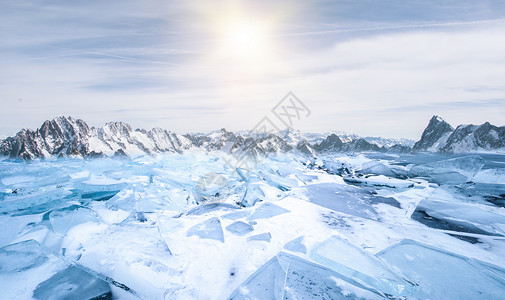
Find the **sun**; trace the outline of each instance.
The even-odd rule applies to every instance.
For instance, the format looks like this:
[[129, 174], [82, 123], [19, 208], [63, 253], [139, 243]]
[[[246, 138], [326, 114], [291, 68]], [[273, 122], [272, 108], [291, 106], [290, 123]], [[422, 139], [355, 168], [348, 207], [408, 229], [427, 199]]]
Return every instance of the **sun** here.
[[249, 71], [254, 72], [258, 72], [258, 70], [266, 68], [271, 63], [273, 54], [274, 42], [271, 38], [271, 26], [266, 20], [249, 16], [244, 14], [233, 14], [233, 15], [223, 18], [214, 24], [215, 49], [213, 57], [223, 65], [232, 66], [240, 69], [242, 73]]
[[264, 25], [258, 22], [254, 22], [250, 20], [229, 20], [222, 28], [222, 48], [223, 54], [228, 55], [236, 59], [255, 59], [265, 54], [269, 45], [268, 46], [267, 35]]
[[279, 28], [280, 24], [278, 16], [274, 12], [262, 13], [241, 6], [210, 10], [202, 14], [202, 21], [199, 25], [205, 38], [202, 42], [202, 54], [195, 64], [196, 68], [210, 70], [212, 80], [230, 88], [236, 85], [245, 84], [254, 84], [266, 78], [272, 78], [284, 71], [284, 66], [279, 56], [282, 51], [280, 43], [282, 41]]

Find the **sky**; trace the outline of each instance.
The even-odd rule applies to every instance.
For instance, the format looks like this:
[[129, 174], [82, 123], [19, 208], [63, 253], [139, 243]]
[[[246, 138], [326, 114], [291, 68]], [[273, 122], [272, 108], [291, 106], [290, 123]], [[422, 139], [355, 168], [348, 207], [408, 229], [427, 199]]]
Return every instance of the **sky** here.
[[61, 115], [82, 119], [92, 126], [101, 126], [108, 121], [124, 121], [136, 128], [160, 127], [180, 133], [212, 131], [223, 127], [232, 130], [250, 130], [265, 116], [271, 118], [271, 110], [290, 91], [311, 111], [310, 115], [297, 121], [294, 127], [307, 132], [346, 132], [360, 135], [418, 139], [432, 116], [439, 115], [453, 125], [491, 123], [500, 126], [504, 125], [505, 105], [505, 0], [466, 1], [429, 0], [423, 1], [388, 0], [336, 1], [228, 1], [224, 0], [206, 1], [117, 0], [105, 1], [20, 1], [0, 0], [0, 137], [11, 136], [22, 128], [37, 128], [46, 120]]

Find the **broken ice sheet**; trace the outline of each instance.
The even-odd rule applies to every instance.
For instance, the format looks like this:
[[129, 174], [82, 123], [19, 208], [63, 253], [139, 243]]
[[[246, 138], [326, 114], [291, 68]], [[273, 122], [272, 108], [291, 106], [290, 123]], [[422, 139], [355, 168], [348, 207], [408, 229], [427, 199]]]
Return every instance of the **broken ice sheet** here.
[[268, 203], [264, 203], [255, 210], [247, 219], [249, 220], [266, 219], [274, 217], [281, 214], [287, 213], [290, 211], [272, 203]]
[[501, 207], [505, 207], [505, 181], [502, 183], [490, 183], [472, 182], [463, 184], [452, 188], [453, 194], [460, 194], [465, 197], [461, 200], [465, 202], [478, 202], [486, 204], [492, 204]]
[[65, 235], [69, 229], [79, 224], [90, 222], [99, 222], [100, 220], [99, 216], [92, 210], [85, 207], [80, 207], [75, 205], [66, 208], [57, 210], [53, 210], [49, 215], [49, 219], [51, 223], [53, 230], [58, 233]]
[[428, 198], [422, 200], [418, 205], [412, 215], [412, 219], [416, 220], [430, 227], [440, 229], [487, 235], [505, 235], [504, 229], [505, 227], [505, 215], [498, 210], [492, 210], [489, 205], [468, 202], [458, 201], [457, 195], [452, 195], [449, 190], [440, 187]]
[[270, 242], [271, 240], [271, 235], [268, 231], [267, 233], [263, 233], [251, 236], [247, 238], [247, 241], [263, 241]]
[[139, 211], [156, 211], [165, 210], [182, 211], [189, 204], [192, 198], [192, 191], [182, 188], [159, 183], [148, 186], [136, 185], [135, 184], [124, 189], [107, 201], [107, 207], [114, 209], [121, 209], [126, 211], [130, 211], [134, 210]]
[[43, 190], [38, 191], [24, 195], [10, 195], [6, 197], [1, 202], [0, 213], [5, 213], [19, 211], [24, 214], [37, 214], [48, 210], [58, 204], [64, 203], [69, 199], [65, 198], [73, 194], [65, 188], [55, 188], [55, 189]]
[[224, 215], [221, 216], [221, 217], [226, 219], [235, 220], [249, 216], [251, 213], [251, 212], [246, 210], [242, 210], [240, 211], [228, 213]]
[[39, 266], [47, 262], [48, 258], [46, 253], [39, 243], [33, 240], [25, 241], [13, 244], [0, 248], [0, 273], [12, 273], [25, 271]]
[[441, 184], [458, 184], [463, 183], [471, 179], [484, 166], [485, 162], [479, 155], [471, 155], [470, 156], [466, 156], [454, 158], [416, 165], [411, 168], [408, 173], [409, 177], [428, 177], [434, 182]]
[[250, 225], [241, 221], [237, 221], [227, 226], [226, 229], [232, 233], [240, 236], [244, 235], [254, 230], [253, 226]]
[[300, 188], [307, 196], [309, 201], [313, 203], [332, 210], [368, 219], [378, 219], [377, 214], [371, 204], [364, 199], [363, 195], [369, 195], [369, 192], [360, 189], [349, 185], [332, 183], [320, 183], [318, 184], [313, 184], [304, 186]]
[[301, 236], [289, 242], [284, 245], [284, 249], [294, 252], [307, 253], [307, 249], [304, 243], [303, 244], [304, 236]]
[[69, 267], [58, 272], [48, 279], [40, 283], [33, 292], [33, 297], [37, 299], [45, 300], [54, 299], [112, 299], [112, 294], [108, 283], [74, 266], [69, 266]]
[[116, 195], [119, 191], [120, 190], [114, 190], [112, 191], [103, 191], [87, 192], [82, 194], [81, 197], [84, 199], [88, 199], [94, 201], [104, 201], [108, 200]]
[[246, 207], [254, 206], [257, 202], [265, 199], [265, 194], [261, 188], [262, 185], [265, 185], [265, 183], [258, 181], [254, 182], [248, 181], [247, 183], [245, 192], [243, 197], [241, 201], [240, 200], [240, 205]]
[[222, 210], [228, 211], [229, 210], [234, 210], [238, 209], [238, 207], [234, 205], [223, 203], [208, 203], [210, 204], [205, 204], [199, 205], [192, 209], [187, 212], [187, 215], [202, 215], [213, 211]]
[[224, 236], [219, 218], [215, 217], [198, 224], [190, 228], [187, 232], [187, 236], [191, 236], [195, 235], [205, 239], [211, 239], [223, 242], [224, 244]]
[[389, 177], [382, 175], [373, 176], [367, 175], [369, 176], [348, 176], [344, 177], [344, 182], [351, 184], [367, 186], [374, 187], [382, 187], [403, 189], [412, 187], [414, 186], [413, 182], [407, 180], [403, 180]]
[[345, 276], [353, 279], [383, 294], [391, 295], [395, 297], [404, 297], [412, 294], [414, 289], [414, 285], [398, 274], [389, 268], [380, 260], [356, 246], [351, 244], [339, 237], [335, 236], [316, 246], [313, 250], [310, 255], [313, 260]]
[[419, 285], [413, 296], [417, 298], [430, 299], [502, 299], [505, 292], [505, 270], [495, 266], [489, 266], [485, 263], [426, 245], [410, 240], [404, 240], [376, 254], [398, 269], [405, 275]]
[[360, 173], [367, 174], [383, 175], [389, 177], [396, 177], [397, 175], [392, 169], [378, 161], [370, 161], [365, 163], [361, 166], [361, 170], [359, 170]]
[[342, 299], [381, 299], [379, 295], [375, 294], [359, 283], [322, 266], [310, 262], [296, 256], [281, 252], [262, 266], [234, 291], [228, 299]]
[[2, 289], [2, 296], [6, 299], [28, 299], [32, 298], [39, 299], [94, 299], [100, 297], [100, 299], [111, 299], [112, 295], [109, 285], [104, 281], [68, 263], [34, 240], [28, 240], [0, 248], [0, 286]]
[[270, 185], [277, 188], [282, 191], [288, 191], [292, 189], [293, 187], [297, 187], [298, 183], [296, 179], [288, 178], [280, 176], [279, 175], [261, 171], [257, 174], [262, 178]]

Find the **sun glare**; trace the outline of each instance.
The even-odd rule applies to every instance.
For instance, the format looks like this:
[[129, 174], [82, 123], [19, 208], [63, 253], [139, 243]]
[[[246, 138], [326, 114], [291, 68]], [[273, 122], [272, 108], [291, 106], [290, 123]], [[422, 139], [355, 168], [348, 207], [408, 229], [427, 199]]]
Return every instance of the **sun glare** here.
[[261, 72], [271, 65], [273, 58], [273, 42], [269, 36], [270, 34], [269, 30], [271, 29], [267, 21], [260, 19], [256, 19], [240, 14], [219, 20], [215, 28], [216, 44], [216, 50], [213, 57], [222, 64], [232, 68], [238, 68], [243, 73], [247, 72], [256, 74]]
[[266, 34], [261, 25], [250, 21], [244, 21], [240, 20], [238, 21], [229, 22], [224, 28], [223, 35], [223, 44], [222, 46], [225, 53], [239, 59], [250, 59], [263, 53], [267, 50]]
[[281, 50], [277, 39], [273, 38], [278, 29], [280, 18], [275, 14], [260, 14], [252, 9], [247, 9], [243, 7], [236, 7], [232, 9], [209, 11], [203, 14], [205, 23], [204, 29], [208, 35], [209, 51], [204, 54], [198, 63], [199, 67], [205, 66], [213, 71], [212, 77], [221, 84], [226, 85], [228, 91], [235, 85], [252, 84], [256, 81], [275, 76], [284, 71], [284, 66], [278, 58], [278, 54]]

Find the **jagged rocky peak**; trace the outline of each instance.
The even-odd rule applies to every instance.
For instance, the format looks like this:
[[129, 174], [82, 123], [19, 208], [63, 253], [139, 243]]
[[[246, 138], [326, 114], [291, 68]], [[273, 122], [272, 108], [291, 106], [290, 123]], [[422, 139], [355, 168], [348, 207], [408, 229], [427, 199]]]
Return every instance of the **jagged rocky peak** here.
[[444, 146], [449, 136], [454, 130], [454, 128], [440, 117], [436, 115], [431, 118], [426, 128], [423, 132], [421, 138], [413, 147], [412, 151], [436, 151], [440, 148]]
[[122, 122], [107, 122], [102, 128], [103, 132], [107, 134], [117, 135], [128, 136], [131, 134], [132, 130], [131, 126], [129, 124]]
[[380, 151], [384, 150], [384, 149], [375, 144], [370, 143], [366, 140], [362, 138], [359, 138], [345, 144], [344, 145], [342, 150], [346, 152], [350, 152], [369, 151]]
[[329, 151], [339, 151], [341, 150], [344, 143], [342, 141], [336, 134], [332, 133], [322, 141], [318, 144], [316, 144], [313, 146], [315, 150], [320, 152]]
[[71, 117], [59, 116], [50, 121], [49, 120], [45, 121], [39, 129], [40, 134], [44, 138], [51, 136], [55, 138], [71, 138], [76, 136], [83, 137], [89, 133], [89, 127], [83, 120], [79, 119], [74, 119]]

